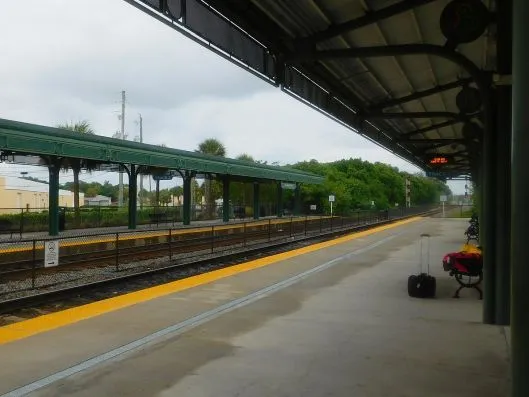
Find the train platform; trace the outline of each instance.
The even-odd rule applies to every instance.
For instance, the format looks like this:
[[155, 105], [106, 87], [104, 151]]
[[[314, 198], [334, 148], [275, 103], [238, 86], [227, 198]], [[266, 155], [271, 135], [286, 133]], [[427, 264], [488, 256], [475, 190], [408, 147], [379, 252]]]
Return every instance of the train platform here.
[[[152, 396], [169, 397], [250, 396], [459, 397], [502, 397], [508, 395], [509, 353], [507, 331], [504, 327], [485, 325], [481, 323], [482, 303], [472, 290], [464, 291], [459, 300], [451, 298], [457, 284], [441, 269], [442, 254], [461, 248], [466, 221], [459, 219], [413, 218], [182, 280], [24, 321], [0, 328], [0, 355], [4, 364], [0, 373], [0, 396]], [[432, 234], [432, 272], [437, 278], [437, 298], [426, 300], [408, 298], [407, 276], [418, 271], [418, 240], [421, 233]]]
[[[53, 237], [63, 238], [116, 233], [121, 233], [141, 231], [161, 229], [189, 229], [216, 225], [231, 225], [257, 221], [252, 218], [239, 218], [233, 219], [225, 223], [222, 219], [204, 220], [193, 221], [190, 225], [184, 225], [183, 222], [163, 222], [138, 225], [136, 229], [132, 230], [126, 226], [100, 227], [80, 229], [72, 229], [60, 231], [58, 235]], [[0, 243], [5, 242], [11, 242], [20, 240], [43, 239], [51, 239], [47, 230], [42, 232], [30, 232], [7, 234], [0, 235]], [[269, 217], [261, 217], [259, 221], [267, 221], [270, 219], [283, 219], [275, 216]]]

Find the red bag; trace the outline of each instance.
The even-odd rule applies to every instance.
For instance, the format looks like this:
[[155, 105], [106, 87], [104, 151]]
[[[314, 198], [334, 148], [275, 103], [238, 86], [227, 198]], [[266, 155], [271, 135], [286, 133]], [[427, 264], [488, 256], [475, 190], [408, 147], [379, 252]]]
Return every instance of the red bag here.
[[482, 254], [475, 252], [453, 252], [455, 253], [450, 253], [444, 256], [443, 261], [443, 269], [450, 272], [450, 275], [456, 274], [456, 273], [464, 275], [475, 276], [479, 276], [482, 272], [483, 267]]

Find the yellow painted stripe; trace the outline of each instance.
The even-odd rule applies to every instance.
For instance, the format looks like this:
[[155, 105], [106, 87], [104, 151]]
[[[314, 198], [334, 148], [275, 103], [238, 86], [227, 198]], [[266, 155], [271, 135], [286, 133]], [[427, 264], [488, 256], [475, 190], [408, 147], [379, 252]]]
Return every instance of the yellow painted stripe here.
[[265, 257], [229, 267], [161, 285], [76, 307], [11, 324], [0, 328], [0, 345], [64, 326], [140, 303], [209, 283], [237, 274], [270, 265], [287, 259], [319, 250], [400, 226], [413, 222], [422, 218], [416, 217], [402, 221], [351, 234], [328, 241], [322, 242], [290, 251]]
[[[82, 241], [64, 241], [70, 237], [67, 237], [61, 240], [60, 247], [74, 247], [105, 243], [111, 243], [115, 242], [115, 236], [109, 236], [105, 237], [99, 237], [92, 239], [86, 239]], [[167, 236], [169, 232], [152, 231], [154, 232], [122, 233], [119, 234], [119, 241], [127, 241], [148, 238]], [[180, 229], [172, 229], [172, 235], [177, 235], [199, 233], [211, 231], [211, 226], [205, 226], [203, 227]], [[0, 254], [24, 252], [32, 251], [32, 247], [16, 247], [0, 248]], [[214, 225], [216, 231], [243, 228], [244, 223], [229, 225]], [[268, 225], [269, 221], [263, 221], [247, 222], [246, 226], [255, 226]], [[278, 224], [289, 223], [291, 219], [271, 219], [271, 224]], [[44, 246], [42, 242], [36, 245], [36, 250], [43, 250]], [[295, 218], [292, 222], [303, 222], [306, 218]], [[72, 240], [82, 237], [83, 236], [71, 236]], [[309, 220], [320, 219], [308, 217]]]

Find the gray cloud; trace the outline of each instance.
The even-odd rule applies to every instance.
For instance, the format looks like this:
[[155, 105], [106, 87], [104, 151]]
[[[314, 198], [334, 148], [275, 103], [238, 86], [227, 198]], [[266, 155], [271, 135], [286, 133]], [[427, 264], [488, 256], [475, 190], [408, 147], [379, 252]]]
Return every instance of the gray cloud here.
[[99, 134], [109, 136], [119, 129], [120, 91], [127, 90], [126, 130], [131, 140], [138, 134], [137, 118], [140, 111], [144, 119], [145, 142], [161, 144], [193, 151], [201, 140], [211, 137], [219, 138], [226, 146], [231, 157], [246, 152], [258, 159], [284, 164], [313, 158], [322, 161], [333, 161], [341, 158], [360, 157], [366, 160], [386, 162], [410, 171], [417, 171], [414, 167], [281, 92], [275, 88], [219, 57], [121, 0], [27, 0], [23, 2], [1, 2], [0, 7], [0, 53], [3, 59], [0, 63], [0, 117], [48, 125], [69, 120], [89, 119]]

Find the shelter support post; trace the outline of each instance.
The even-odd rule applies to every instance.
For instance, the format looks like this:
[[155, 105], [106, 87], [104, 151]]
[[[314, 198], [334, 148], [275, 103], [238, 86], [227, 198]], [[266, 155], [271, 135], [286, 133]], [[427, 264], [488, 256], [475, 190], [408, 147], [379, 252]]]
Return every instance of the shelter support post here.
[[48, 196], [49, 200], [48, 206], [49, 210], [49, 221], [48, 219], [49, 227], [49, 236], [57, 236], [59, 233], [59, 179], [60, 165], [58, 159], [53, 159], [48, 166], [49, 176], [49, 192]]
[[183, 225], [190, 225], [191, 213], [191, 184], [193, 176], [190, 172], [186, 172], [183, 177]]
[[494, 233], [495, 257], [492, 259], [494, 263], [494, 287], [495, 291], [494, 318], [494, 324], [503, 325], [509, 325], [510, 287], [510, 246], [511, 188], [510, 184], [511, 168], [511, 130], [512, 126], [511, 119], [511, 86], [498, 87], [498, 112], [496, 138], [496, 162], [495, 210], [490, 215], [495, 217]]
[[480, 241], [483, 248], [483, 271], [484, 275], [483, 314], [483, 322], [487, 324], [495, 324], [495, 305], [496, 301], [495, 290], [496, 266], [495, 259], [495, 251], [496, 233], [495, 229], [496, 211], [496, 200], [497, 193], [495, 185], [496, 179], [496, 158], [495, 147], [496, 129], [492, 121], [496, 119], [491, 113], [496, 109], [492, 109], [484, 116], [489, 119], [485, 124], [482, 154], [483, 154], [482, 177], [482, 196], [481, 200], [482, 206], [480, 224], [483, 228], [480, 232]]
[[259, 220], [260, 204], [260, 186], [259, 182], [254, 182], [253, 187], [253, 219], [257, 220], [258, 218]]
[[283, 201], [282, 186], [280, 181], [278, 181], [276, 187], [277, 185], [277, 217], [282, 217], [283, 215]]
[[296, 183], [296, 187], [294, 191], [294, 207], [293, 212], [295, 216], [299, 216], [301, 213], [301, 205], [300, 184], [298, 183]]
[[511, 195], [511, 292], [511, 357], [512, 379], [512, 397], [524, 397], [529, 396], [529, 333], [529, 300], [527, 296], [529, 289], [529, 278], [528, 253], [529, 241], [527, 229], [529, 222], [529, 168], [527, 164], [527, 155], [529, 151], [529, 113], [526, 108], [529, 101], [529, 51], [527, 51], [527, 39], [529, 35], [529, 2], [525, 0], [513, 0], [513, 104], [512, 154]]
[[130, 165], [129, 176], [128, 204], [128, 229], [136, 229], [137, 225], [137, 185], [138, 167], [132, 164]]
[[229, 218], [230, 198], [230, 180], [227, 176], [223, 178], [223, 222], [229, 222]]
[[[496, 187], [495, 256], [495, 324], [507, 326], [510, 322], [510, 236], [511, 202], [511, 150], [512, 128], [512, 85], [497, 85], [496, 90], [497, 115], [496, 122]], [[500, 75], [511, 75], [512, 71], [512, 0], [502, 0], [498, 5], [498, 39], [497, 49], [498, 55], [497, 59], [498, 65], [497, 70]]]

